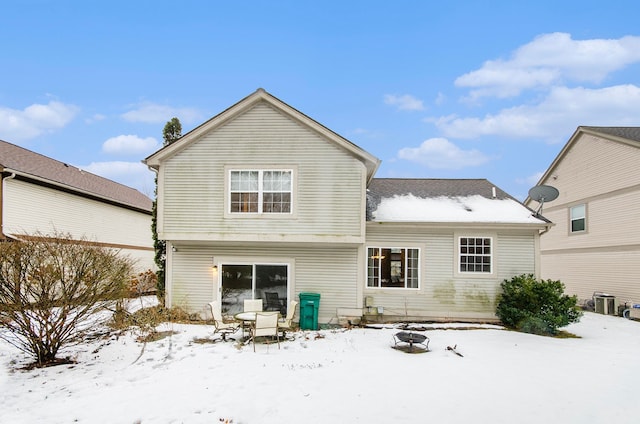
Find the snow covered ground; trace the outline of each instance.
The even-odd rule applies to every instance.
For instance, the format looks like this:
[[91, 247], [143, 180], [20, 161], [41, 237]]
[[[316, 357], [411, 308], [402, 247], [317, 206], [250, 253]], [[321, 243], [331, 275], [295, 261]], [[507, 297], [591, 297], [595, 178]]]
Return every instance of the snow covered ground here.
[[[4, 341], [0, 341], [0, 423], [246, 423], [407, 423], [428, 422], [451, 423], [594, 423], [639, 422], [638, 398], [640, 387], [640, 322], [586, 312], [581, 322], [565, 328], [582, 338], [556, 339], [507, 331], [493, 325], [478, 329], [455, 329], [456, 325], [438, 325], [423, 333], [430, 338], [429, 353], [409, 354], [392, 349], [395, 328], [309, 331], [296, 333], [294, 340], [272, 345], [242, 346], [232, 343], [196, 343], [196, 339], [212, 337], [212, 328], [204, 325], [166, 324], [163, 329], [177, 331], [176, 335], [142, 346], [133, 334], [90, 343], [67, 352], [79, 363], [26, 371], [18, 368], [30, 360]], [[463, 358], [446, 348], [456, 345]]]

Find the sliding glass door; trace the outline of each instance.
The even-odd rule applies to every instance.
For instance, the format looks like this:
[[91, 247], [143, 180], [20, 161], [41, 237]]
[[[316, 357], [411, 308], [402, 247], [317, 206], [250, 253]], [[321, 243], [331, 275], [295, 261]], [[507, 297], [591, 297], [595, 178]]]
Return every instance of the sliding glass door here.
[[288, 264], [221, 264], [221, 296], [223, 313], [232, 315], [243, 311], [244, 299], [263, 299], [263, 310], [279, 311], [284, 314], [286, 310], [288, 291], [289, 268]]

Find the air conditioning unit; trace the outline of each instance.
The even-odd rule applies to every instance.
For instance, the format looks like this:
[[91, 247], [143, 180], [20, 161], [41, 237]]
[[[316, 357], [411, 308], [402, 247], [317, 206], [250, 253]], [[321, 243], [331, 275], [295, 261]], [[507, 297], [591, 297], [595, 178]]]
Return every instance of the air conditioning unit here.
[[616, 315], [616, 301], [615, 296], [610, 295], [606, 294], [594, 294], [595, 312], [598, 313], [608, 315]]

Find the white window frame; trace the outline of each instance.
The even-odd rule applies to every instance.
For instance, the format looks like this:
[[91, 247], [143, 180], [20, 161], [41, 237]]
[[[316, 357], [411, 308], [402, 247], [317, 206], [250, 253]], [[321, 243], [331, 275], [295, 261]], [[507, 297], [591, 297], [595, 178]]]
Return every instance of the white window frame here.
[[[296, 179], [297, 173], [297, 167], [293, 166], [288, 166], [284, 167], [280, 166], [276, 167], [272, 166], [254, 166], [250, 167], [232, 166], [225, 166], [225, 207], [224, 216], [227, 218], [257, 217], [266, 218], [290, 218], [296, 216], [296, 197], [297, 183]], [[263, 212], [263, 205], [264, 193], [269, 191], [264, 190], [264, 183], [263, 179], [264, 173], [270, 171], [285, 172], [289, 172], [291, 176], [291, 186], [289, 191], [282, 191], [290, 193], [290, 210], [287, 212]], [[232, 200], [231, 181], [233, 172], [258, 172], [258, 197], [257, 202], [258, 208], [257, 212], [241, 212], [231, 210]]]
[[[493, 276], [495, 273], [495, 241], [496, 237], [489, 235], [461, 234], [456, 236], [456, 274], [466, 276], [478, 276], [482, 277], [487, 276]], [[489, 271], [466, 270], [462, 270], [463, 263], [462, 258], [464, 256], [471, 256], [485, 258], [489, 258]], [[463, 247], [468, 249], [470, 245], [464, 246], [463, 245], [463, 239], [474, 239], [474, 249], [478, 247], [476, 243], [478, 239], [484, 240], [488, 239], [490, 241], [489, 246], [489, 253], [485, 253], [483, 247], [482, 252], [463, 252]]]
[[[419, 290], [421, 286], [421, 248], [409, 246], [403, 247], [375, 246], [367, 246], [365, 264], [366, 268], [365, 275], [366, 280], [365, 289], [376, 290], [382, 289], [387, 290]], [[402, 267], [404, 278], [404, 287], [386, 287], [382, 285], [381, 276], [382, 261], [380, 257], [382, 250], [405, 250], [404, 261]], [[409, 256], [408, 251], [415, 251], [417, 258], [417, 266], [413, 268], [417, 282], [417, 287], [407, 287], [409, 271]], [[370, 275], [370, 269], [377, 269], [377, 276], [373, 278], [378, 283], [374, 286], [369, 285], [371, 280]], [[377, 266], [372, 267], [371, 260], [377, 260]], [[373, 249], [377, 250], [374, 252], [369, 251]], [[373, 253], [373, 256], [369, 255]]]
[[[587, 208], [586, 204], [577, 204], [569, 207], [569, 234], [581, 234], [586, 233], [587, 229], [587, 222], [586, 218], [587, 212]], [[583, 220], [584, 229], [573, 231], [573, 225], [574, 221], [578, 221], [579, 220]], [[578, 208], [582, 208], [582, 215], [574, 216], [574, 211], [578, 210]]]

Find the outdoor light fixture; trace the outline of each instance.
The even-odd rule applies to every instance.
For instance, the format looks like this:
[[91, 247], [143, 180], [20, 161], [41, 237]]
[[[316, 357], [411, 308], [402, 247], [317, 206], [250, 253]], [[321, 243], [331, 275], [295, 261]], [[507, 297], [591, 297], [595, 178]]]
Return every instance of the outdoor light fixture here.
[[212, 258], [212, 269], [215, 271], [217, 271], [218, 267], [215, 261], [215, 258]]

